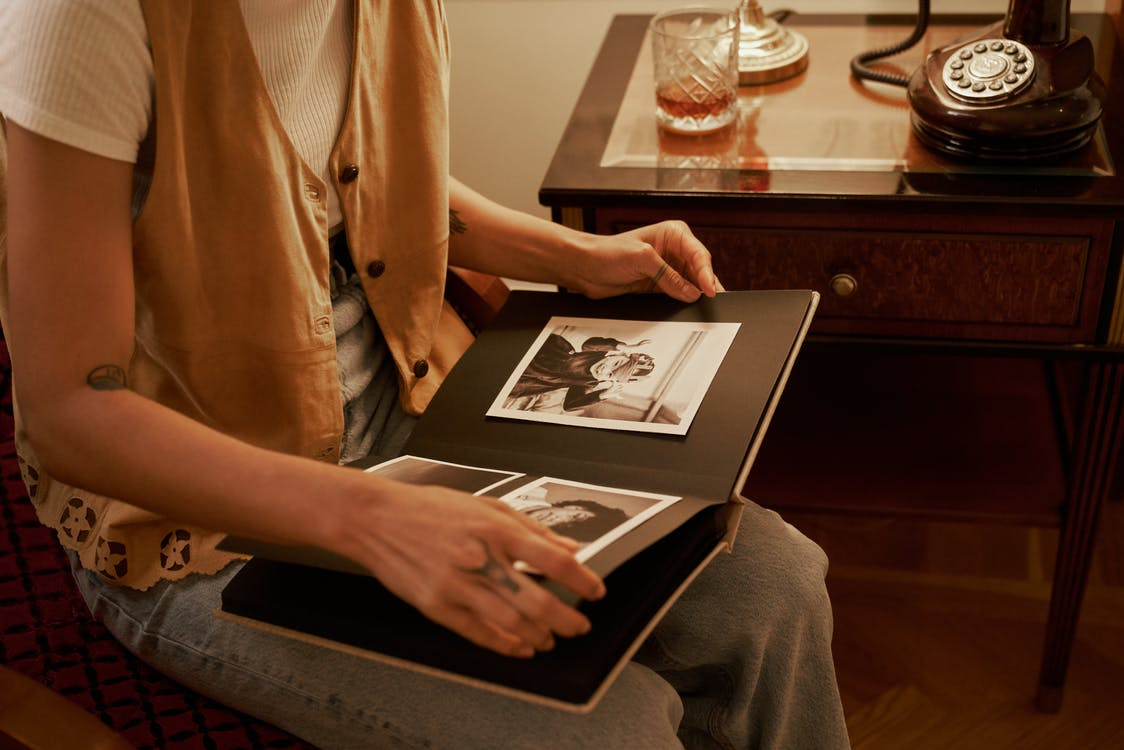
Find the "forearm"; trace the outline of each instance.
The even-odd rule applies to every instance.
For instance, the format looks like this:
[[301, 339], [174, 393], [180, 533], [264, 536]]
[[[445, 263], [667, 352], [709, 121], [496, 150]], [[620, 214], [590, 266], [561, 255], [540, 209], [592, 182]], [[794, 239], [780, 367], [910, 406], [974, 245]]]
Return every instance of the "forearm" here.
[[158, 514], [216, 529], [279, 542], [323, 547], [360, 563], [393, 592], [426, 615], [482, 646], [524, 657], [553, 646], [553, 632], [568, 637], [589, 631], [588, 619], [511, 567], [514, 560], [523, 560], [582, 596], [595, 599], [605, 592], [599, 579], [573, 557], [573, 545], [495, 500], [435, 487], [412, 486], [352, 469], [255, 448], [218, 433], [127, 390], [66, 394], [55, 411], [36, 410], [31, 434], [50, 431], [50, 441], [41, 441], [47, 470], [91, 490], [119, 497]]
[[580, 267], [590, 250], [588, 235], [550, 221], [505, 207], [486, 198], [458, 181], [450, 179], [451, 236], [450, 243], [450, 263], [503, 277], [535, 282], [550, 283], [571, 288], [580, 287]]
[[693, 302], [701, 295], [713, 296], [721, 287], [714, 275], [709, 252], [682, 221], [669, 220], [612, 235], [600, 235], [579, 231], [498, 205], [451, 178], [450, 183], [450, 263], [499, 276], [537, 282], [553, 283], [596, 299], [626, 293], [660, 291], [682, 301]]
[[320, 462], [261, 449], [217, 432], [126, 389], [99, 392], [85, 386], [51, 400], [49, 406], [31, 398], [25, 418], [29, 438], [47, 474], [85, 490], [124, 500], [161, 516], [208, 528], [286, 543], [315, 545], [343, 551], [341, 533], [347, 515], [355, 513], [348, 502], [373, 498], [381, 487], [379, 482], [356, 483], [351, 475], [361, 474]]

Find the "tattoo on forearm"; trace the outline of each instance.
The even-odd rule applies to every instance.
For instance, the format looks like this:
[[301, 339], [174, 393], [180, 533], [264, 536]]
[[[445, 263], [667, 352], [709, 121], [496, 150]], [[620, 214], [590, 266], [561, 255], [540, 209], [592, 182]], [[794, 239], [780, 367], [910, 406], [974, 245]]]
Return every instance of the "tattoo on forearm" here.
[[464, 568], [464, 572], [481, 577], [494, 586], [505, 588], [516, 595], [520, 590], [520, 585], [498, 561], [488, 546], [483, 540], [477, 539], [483, 548], [487, 559], [481, 566], [474, 568]]
[[449, 212], [450, 232], [454, 234], [462, 234], [466, 232], [468, 228], [466, 223], [460, 218], [458, 212], [450, 208]]
[[95, 390], [117, 390], [126, 388], [126, 374], [124, 369], [116, 365], [106, 364], [94, 368], [87, 376], [87, 384]]

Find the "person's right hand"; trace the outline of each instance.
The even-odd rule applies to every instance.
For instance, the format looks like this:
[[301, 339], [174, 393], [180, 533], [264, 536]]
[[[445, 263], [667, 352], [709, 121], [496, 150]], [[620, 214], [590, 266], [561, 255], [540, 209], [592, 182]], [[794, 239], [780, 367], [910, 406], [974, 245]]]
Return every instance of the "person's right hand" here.
[[349, 555], [366, 566], [389, 589], [431, 619], [479, 645], [504, 654], [526, 657], [553, 647], [555, 636], [572, 637], [588, 632], [590, 624], [586, 617], [514, 567], [517, 560], [563, 585], [584, 599], [599, 599], [605, 592], [600, 578], [573, 557], [578, 545], [493, 498], [474, 496], [440, 487], [411, 485], [380, 479], [379, 499], [366, 505], [350, 532]]

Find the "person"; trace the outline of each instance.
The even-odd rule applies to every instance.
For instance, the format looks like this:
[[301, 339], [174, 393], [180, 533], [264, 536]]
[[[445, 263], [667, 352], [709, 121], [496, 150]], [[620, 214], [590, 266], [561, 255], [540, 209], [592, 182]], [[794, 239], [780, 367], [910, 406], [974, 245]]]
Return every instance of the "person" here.
[[[563, 336], [552, 332], [547, 337], [512, 387], [508, 399], [518, 400], [566, 389], [561, 408], [566, 411], [573, 411], [599, 402], [619, 393], [625, 385], [650, 375], [656, 366], [652, 355], [642, 352], [628, 352], [629, 345], [622, 341], [607, 337], [590, 337], [584, 340], [580, 352]], [[638, 346], [649, 342], [645, 341], [633, 346]]]
[[494, 500], [438, 487], [405, 484], [339, 466], [361, 454], [394, 456], [469, 337], [441, 300], [448, 263], [511, 278], [559, 284], [593, 298], [657, 289], [687, 303], [720, 290], [706, 250], [683, 223], [670, 220], [607, 237], [583, 233], [499, 206], [448, 175], [448, 36], [440, 0], [9, 0], [0, 10], [0, 106], [5, 124], [3, 171], [6, 224], [0, 318], [11, 352], [20, 462], [40, 520], [56, 529], [92, 614], [140, 658], [187, 686], [323, 747], [769, 747], [846, 747], [846, 733], [830, 652], [831, 620], [822, 551], [770, 512], [748, 505], [733, 553], [716, 558], [677, 603], [590, 714], [571, 714], [271, 634], [214, 616], [221, 591], [243, 562], [215, 547], [225, 533], [324, 548], [352, 559], [426, 616], [481, 646], [522, 659], [589, 630], [588, 619], [514, 568], [519, 559], [586, 599], [604, 596], [604, 582], [574, 559], [574, 544]]
[[585, 546], [627, 522], [631, 516], [623, 510], [591, 499], [577, 498], [554, 502], [549, 502], [547, 489], [541, 485], [504, 499], [505, 503], [517, 511], [528, 515], [557, 533], [572, 539]]
[[604, 505], [594, 500], [582, 499], [574, 499], [562, 504], [530, 511], [529, 515], [540, 523], [550, 528], [557, 533], [575, 540], [584, 545], [596, 540], [628, 520], [628, 516], [623, 510]]

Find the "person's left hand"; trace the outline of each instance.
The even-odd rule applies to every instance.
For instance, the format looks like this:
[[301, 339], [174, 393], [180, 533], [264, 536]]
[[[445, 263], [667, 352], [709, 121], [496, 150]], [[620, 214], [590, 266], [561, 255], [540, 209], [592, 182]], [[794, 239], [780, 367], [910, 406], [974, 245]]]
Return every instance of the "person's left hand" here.
[[669, 220], [615, 235], [591, 235], [591, 250], [586, 263], [576, 270], [580, 280], [575, 289], [592, 298], [601, 298], [627, 293], [661, 291], [678, 300], [692, 302], [704, 295], [711, 297], [723, 289], [712, 268], [710, 253], [683, 221]]

